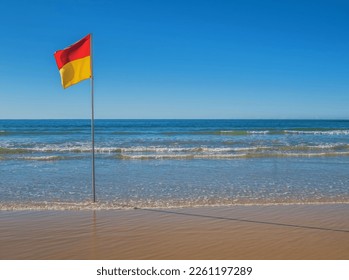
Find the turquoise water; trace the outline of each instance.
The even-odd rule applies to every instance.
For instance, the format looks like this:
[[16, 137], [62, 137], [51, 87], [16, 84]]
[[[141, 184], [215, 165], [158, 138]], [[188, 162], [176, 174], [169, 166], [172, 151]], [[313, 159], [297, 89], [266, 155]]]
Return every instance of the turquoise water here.
[[[349, 203], [349, 121], [323, 120], [96, 120], [96, 168], [97, 208], [170, 207], [212, 205], [282, 203]], [[90, 120], [0, 120], [0, 209], [45, 208], [61, 209], [90, 207], [91, 191]]]

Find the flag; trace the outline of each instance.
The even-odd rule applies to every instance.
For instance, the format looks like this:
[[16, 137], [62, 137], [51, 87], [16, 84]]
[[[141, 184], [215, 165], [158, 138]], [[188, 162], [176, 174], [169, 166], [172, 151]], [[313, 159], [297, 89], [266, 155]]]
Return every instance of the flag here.
[[74, 44], [70, 46], [65, 49], [56, 51], [54, 55], [60, 74], [63, 88], [66, 88], [79, 82], [83, 80], [91, 78], [92, 74], [91, 63], [91, 36], [90, 34]]

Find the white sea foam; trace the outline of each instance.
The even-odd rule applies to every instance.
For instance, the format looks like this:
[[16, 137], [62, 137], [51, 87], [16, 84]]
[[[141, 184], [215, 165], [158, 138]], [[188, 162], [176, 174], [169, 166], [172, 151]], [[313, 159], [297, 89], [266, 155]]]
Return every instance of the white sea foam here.
[[281, 152], [275, 152], [271, 153], [248, 153], [226, 154], [184, 154], [180, 155], [158, 154], [136, 155], [123, 155], [119, 156], [120, 159], [139, 160], [145, 160], [168, 159], [226, 159], [247, 158], [262, 158], [285, 157], [283, 158], [292, 157], [320, 157], [343, 156], [349, 156], [349, 152], [329, 152], [309, 153], [295, 152], [291, 153]]
[[271, 132], [268, 130], [260, 131], [256, 130], [258, 131], [247, 131], [248, 134], [268, 134]]
[[305, 131], [299, 130], [285, 130], [283, 131], [287, 134], [305, 134], [322, 135], [349, 135], [349, 130], [335, 130], [321, 131], [313, 130], [315, 131], [311, 131], [303, 130]]
[[246, 157], [248, 155], [246, 154], [176, 154], [172, 155], [168, 154], [149, 154], [145, 155], [124, 155], [120, 156], [121, 159], [140, 160], [146, 160], [165, 159], [229, 159]]
[[[211, 153], [230, 152], [244, 150], [254, 150], [259, 147], [242, 148], [218, 147], [170, 147], [148, 146], [133, 146], [131, 147], [96, 147], [95, 150], [98, 153], [152, 153], [195, 153], [204, 152]], [[20, 148], [29, 152], [90, 152], [92, 148], [84, 146], [61, 147], [59, 146], [44, 146], [46, 147], [24, 148]], [[7, 148], [15, 150], [17, 148]]]
[[46, 161], [52, 161], [65, 159], [65, 157], [59, 156], [31, 156], [29, 157], [24, 157], [21, 159], [29, 160]]

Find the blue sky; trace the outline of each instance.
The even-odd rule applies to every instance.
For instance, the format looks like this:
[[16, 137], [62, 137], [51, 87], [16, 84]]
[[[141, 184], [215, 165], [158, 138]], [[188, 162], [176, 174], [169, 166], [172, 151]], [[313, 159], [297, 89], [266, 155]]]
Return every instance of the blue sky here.
[[225, 1], [219, 0], [203, 1], [182, 0], [170, 1], [106, 1], [72, 0], [20, 1], [2, 1], [0, 13], [1, 44], [0, 49], [0, 118], [90, 118], [90, 81], [82, 82], [65, 90], [61, 88], [59, 73], [53, 57], [55, 51], [66, 47], [89, 33], [93, 33], [95, 88], [95, 118], [340, 118], [349, 119], [349, 1], [279, 1], [257, 0]]

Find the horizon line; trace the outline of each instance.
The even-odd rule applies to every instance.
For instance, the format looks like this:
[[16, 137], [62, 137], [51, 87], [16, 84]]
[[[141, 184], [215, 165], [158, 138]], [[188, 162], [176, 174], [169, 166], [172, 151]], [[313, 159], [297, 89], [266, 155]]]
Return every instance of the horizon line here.
[[[154, 121], [159, 120], [297, 120], [324, 121], [349, 121], [349, 117], [347, 118], [96, 118], [93, 120], [150, 120]], [[24, 120], [87, 120], [91, 121], [91, 118], [0, 118], [0, 121]]]

